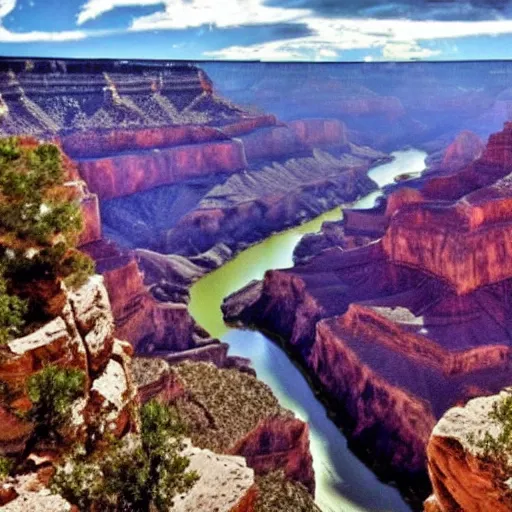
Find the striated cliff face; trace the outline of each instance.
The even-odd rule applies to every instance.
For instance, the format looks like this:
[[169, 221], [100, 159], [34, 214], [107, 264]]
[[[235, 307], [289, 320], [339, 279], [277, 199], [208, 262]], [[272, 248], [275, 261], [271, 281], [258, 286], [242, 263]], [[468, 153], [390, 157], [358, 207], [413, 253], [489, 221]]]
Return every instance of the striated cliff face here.
[[[509, 271], [509, 263], [512, 253], [509, 246], [511, 187], [509, 174], [512, 170], [512, 160], [510, 156], [512, 145], [512, 124], [507, 124], [502, 132], [492, 136], [481, 158], [460, 172], [449, 176], [471, 190], [455, 202], [440, 201], [442, 194], [440, 184], [444, 178], [434, 178], [425, 187], [423, 193], [427, 200], [402, 207], [392, 218], [383, 241], [384, 250], [392, 261], [419, 268], [445, 279], [459, 294], [467, 293], [485, 285], [494, 283], [512, 277]], [[466, 180], [470, 172], [475, 175], [474, 181]]]
[[232, 173], [240, 171], [246, 167], [246, 162], [242, 144], [238, 141], [224, 141], [198, 145], [182, 146], [175, 148], [167, 148], [160, 150], [153, 150], [152, 154], [122, 155], [115, 158], [105, 158], [80, 162], [79, 167], [81, 175], [93, 192], [97, 193], [103, 199], [126, 195], [160, 186], [166, 184], [170, 184], [210, 173]]
[[72, 131], [177, 125], [198, 125], [209, 124], [222, 119], [224, 123], [239, 116], [238, 109], [213, 94], [212, 83], [203, 71], [192, 65], [176, 63], [168, 65], [152, 66], [146, 63], [114, 61], [106, 62], [89, 60], [65, 61], [37, 60], [27, 67], [24, 60], [11, 59], [0, 62], [0, 90], [5, 108], [1, 126], [2, 134], [24, 134], [41, 136]]
[[[510, 179], [509, 153], [512, 146], [512, 125], [506, 125], [503, 132], [492, 137], [479, 160], [447, 176], [462, 187], [449, 189], [443, 176], [423, 177], [418, 190], [403, 188], [391, 194], [382, 204], [371, 210], [345, 212], [343, 221], [324, 226], [322, 235], [305, 240], [296, 253], [297, 265], [290, 270], [268, 271], [262, 283], [253, 283], [225, 301], [223, 308], [225, 319], [256, 325], [279, 335], [322, 391], [356, 449], [386, 476], [415, 489], [416, 496], [409, 496], [418, 505], [430, 489], [426, 474], [428, 441], [435, 424], [449, 408], [477, 396], [492, 394], [511, 384], [509, 368], [511, 358], [510, 317], [512, 311], [509, 239]], [[474, 180], [464, 181], [469, 174]]]
[[502, 426], [488, 417], [494, 406], [509, 394], [504, 392], [500, 395], [474, 399], [464, 406], [449, 410], [434, 428], [428, 447], [429, 470], [435, 494], [429, 498], [425, 504], [425, 512], [455, 512], [461, 510], [472, 512], [491, 510], [505, 512], [512, 509], [512, 496], [507, 473], [502, 471], [498, 462], [484, 456], [483, 449], [476, 447], [486, 432], [495, 436], [500, 434]]

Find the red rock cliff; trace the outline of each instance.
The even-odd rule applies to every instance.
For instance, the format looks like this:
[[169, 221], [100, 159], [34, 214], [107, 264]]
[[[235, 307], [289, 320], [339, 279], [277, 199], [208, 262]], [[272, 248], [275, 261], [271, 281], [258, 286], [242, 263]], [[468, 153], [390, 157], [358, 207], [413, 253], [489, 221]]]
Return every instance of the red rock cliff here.
[[87, 183], [91, 191], [98, 194], [101, 200], [135, 193], [162, 185], [176, 183], [194, 177], [215, 173], [233, 173], [244, 169], [247, 165], [242, 143], [235, 140], [216, 142], [163, 149], [94, 160], [84, 160], [79, 163], [80, 174]]
[[501, 428], [488, 417], [494, 403], [506, 396], [505, 392], [500, 396], [486, 397], [474, 399], [464, 406], [449, 410], [435, 427], [428, 446], [429, 471], [435, 494], [425, 503], [425, 510], [433, 512], [481, 512], [486, 511], [507, 512], [512, 510], [512, 497], [509, 484], [506, 480], [506, 474], [499, 470], [499, 463], [485, 458], [481, 450], [474, 445], [487, 432], [497, 436]]

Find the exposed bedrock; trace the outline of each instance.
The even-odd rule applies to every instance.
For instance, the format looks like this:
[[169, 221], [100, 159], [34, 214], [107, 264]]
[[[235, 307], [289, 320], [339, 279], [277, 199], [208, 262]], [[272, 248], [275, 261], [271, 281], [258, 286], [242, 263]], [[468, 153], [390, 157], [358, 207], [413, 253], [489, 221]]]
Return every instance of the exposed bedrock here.
[[481, 138], [476, 134], [468, 130], [464, 130], [456, 136], [454, 140], [445, 148], [440, 151], [436, 152], [430, 154], [427, 162], [429, 166], [428, 173], [438, 172], [441, 173], [453, 172], [461, 169], [480, 157], [485, 149], [485, 144]]
[[255, 282], [226, 300], [223, 307], [225, 319], [255, 325], [278, 335], [302, 364], [327, 399], [339, 423], [347, 432], [354, 447], [388, 479], [396, 479], [404, 490], [410, 485], [416, 490], [415, 500], [425, 499], [429, 488], [426, 472], [426, 445], [434, 424], [448, 408], [475, 396], [495, 393], [512, 382], [509, 369], [512, 353], [510, 342], [510, 280], [458, 297], [448, 285], [425, 273], [390, 262], [378, 241], [363, 247], [345, 251], [339, 248], [328, 249], [305, 263], [285, 271], [268, 271], [262, 283]]
[[[41, 136], [66, 135], [74, 131], [101, 130], [162, 127], [168, 126], [228, 124], [239, 119], [242, 113], [241, 109], [214, 94], [212, 83], [206, 74], [194, 65], [180, 63], [153, 65], [145, 63], [112, 61], [108, 62], [88, 61], [35, 61], [28, 65], [25, 60], [3, 60], [0, 64], [0, 93], [2, 97], [3, 113], [0, 125], [0, 132], [4, 134], [27, 134]], [[93, 136], [93, 147], [99, 140]]]
[[272, 233], [308, 220], [346, 201], [352, 201], [374, 189], [375, 184], [365, 176], [368, 168], [348, 169], [336, 175], [337, 168], [331, 165], [329, 175], [323, 176], [320, 162], [309, 159], [313, 165], [317, 164], [317, 173], [314, 178], [306, 176], [308, 161], [294, 161], [289, 167], [276, 165], [271, 168], [264, 169], [264, 175], [260, 175], [262, 186], [255, 190], [253, 176], [240, 176], [211, 191], [196, 209], [181, 219], [172, 230], [168, 231], [162, 243], [162, 251], [187, 255], [204, 252], [218, 244], [224, 244], [235, 251], [265, 238]]
[[304, 261], [321, 250], [334, 246], [349, 249], [373, 239], [382, 238], [382, 246], [388, 260], [434, 275], [449, 284], [457, 294], [469, 293], [483, 286], [499, 282], [512, 276], [511, 216], [512, 190], [510, 175], [512, 171], [512, 124], [508, 123], [502, 132], [492, 135], [481, 157], [460, 170], [446, 174], [423, 177], [419, 189], [401, 188], [389, 194], [385, 202], [371, 210], [345, 210], [343, 221], [325, 225], [321, 234], [306, 237], [296, 249], [296, 261]]
[[367, 149], [363, 152], [350, 145], [350, 150], [336, 157], [326, 152], [315, 149], [312, 156], [289, 159], [282, 163], [276, 163], [226, 177], [214, 176], [172, 187], [163, 187], [127, 197], [103, 202], [102, 211], [105, 234], [125, 246], [153, 249], [159, 252], [195, 256], [215, 248], [222, 260], [196, 261], [198, 265], [214, 268], [222, 262], [223, 251], [218, 248], [226, 246], [233, 253], [266, 237], [273, 232], [300, 223], [344, 202], [353, 200], [375, 189], [376, 185], [366, 174], [369, 167], [387, 158], [384, 154]]
[[[68, 447], [86, 439], [88, 425], [99, 424], [119, 437], [138, 428], [133, 422], [131, 412], [136, 402], [136, 390], [132, 384], [130, 366], [132, 351], [130, 345], [115, 338], [114, 327], [109, 301], [101, 276], [92, 276], [87, 283], [74, 292], [66, 291], [66, 303], [61, 315], [26, 336], [10, 341], [3, 353], [0, 365], [0, 378], [9, 392], [1, 396], [0, 413], [3, 428], [0, 437], [0, 454], [21, 455], [34, 426], [23, 417], [23, 413], [30, 405], [26, 390], [26, 381], [43, 367], [50, 364], [65, 368], [74, 368], [85, 372], [84, 395], [73, 404], [75, 422], [71, 425], [66, 426], [65, 439]], [[31, 448], [37, 454], [39, 445]]]
[[186, 362], [172, 368], [160, 358], [135, 358], [134, 372], [140, 395], [143, 400], [157, 397], [175, 405], [189, 428], [195, 445], [221, 453], [243, 456], [258, 476], [282, 470], [288, 479], [303, 484], [314, 496], [315, 482], [310, 450], [308, 425], [280, 406], [269, 388], [252, 376], [237, 371], [217, 368], [211, 364]]
[[[498, 282], [511, 277], [512, 247], [510, 243], [511, 222], [512, 186], [509, 174], [512, 170], [512, 123], [507, 123], [503, 131], [491, 136], [482, 157], [462, 170], [446, 177], [435, 177], [422, 188], [423, 202], [410, 203], [399, 208], [393, 216], [383, 240], [383, 247], [390, 259], [395, 262], [412, 266], [434, 274], [445, 280], [460, 294], [467, 293], [482, 286]], [[453, 187], [451, 191], [446, 187], [450, 182], [460, 183], [462, 187]], [[456, 202], [446, 201], [462, 191], [467, 192], [455, 198]]]
[[123, 155], [112, 158], [103, 158], [95, 160], [86, 160], [79, 163], [80, 174], [87, 183], [91, 191], [98, 194], [101, 199], [107, 199], [150, 189], [161, 185], [174, 183], [205, 174], [224, 173], [234, 173], [247, 167], [243, 145], [240, 141], [230, 140], [222, 142], [211, 142], [206, 144], [183, 146], [144, 153]]
[[207, 126], [170, 126], [142, 129], [124, 129], [99, 132], [77, 132], [63, 138], [64, 146], [71, 156], [78, 158], [81, 177], [88, 183], [90, 189], [102, 199], [123, 196], [164, 185], [181, 182], [193, 178], [222, 173], [229, 174], [244, 170], [252, 161], [280, 159], [309, 152], [316, 146], [342, 147], [347, 144], [345, 127], [340, 121], [316, 119], [296, 121], [286, 125], [275, 126], [276, 120], [274, 116], [255, 117], [241, 116], [238, 121], [224, 127], [214, 128]]
[[[175, 274], [169, 273], [169, 259], [156, 253], [150, 253], [145, 265], [144, 258], [130, 251], [123, 251], [113, 243], [102, 240], [81, 247], [81, 250], [89, 254], [96, 262], [98, 272], [102, 273], [110, 298], [116, 336], [128, 340], [137, 353], [158, 355], [172, 364], [177, 364], [186, 360], [211, 362], [220, 368], [234, 368], [243, 372], [254, 374], [249, 361], [243, 358], [228, 355], [228, 345], [213, 338], [195, 322], [188, 310], [187, 304], [189, 299], [188, 286], [190, 282], [185, 279], [182, 269], [178, 263]], [[145, 277], [140, 269], [140, 259], [149, 272]]]
[[490, 433], [496, 438], [502, 431], [502, 427], [490, 418], [490, 414], [495, 404], [505, 398], [510, 393], [505, 391], [499, 395], [473, 399], [463, 407], [459, 407], [449, 410], [434, 428], [428, 447], [429, 471], [435, 493], [425, 503], [425, 512], [481, 512], [486, 511], [507, 512], [512, 509], [512, 495], [507, 472], [501, 467], [501, 463], [485, 455], [478, 444], [486, 433]]

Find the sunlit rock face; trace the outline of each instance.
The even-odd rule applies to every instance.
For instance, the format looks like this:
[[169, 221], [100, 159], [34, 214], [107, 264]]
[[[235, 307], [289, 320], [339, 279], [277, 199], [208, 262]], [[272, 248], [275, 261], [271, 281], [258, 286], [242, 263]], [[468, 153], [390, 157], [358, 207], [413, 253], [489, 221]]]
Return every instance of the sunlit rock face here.
[[75, 368], [83, 371], [86, 377], [84, 397], [74, 404], [73, 423], [67, 427], [65, 440], [68, 447], [77, 442], [85, 442], [88, 426], [104, 423], [104, 428], [117, 437], [137, 428], [132, 419], [131, 409], [136, 406], [136, 388], [132, 385], [130, 363], [133, 351], [129, 343], [115, 339], [113, 318], [107, 293], [101, 276], [97, 275], [90, 278], [88, 282], [76, 291], [66, 293], [67, 301], [61, 315], [24, 337], [15, 339], [8, 343], [8, 350], [0, 363], [0, 378], [10, 390], [14, 402], [5, 402], [0, 407], [3, 425], [11, 428], [4, 428], [0, 434], [0, 453], [18, 456], [23, 453], [33, 426], [16, 414], [26, 410], [28, 397], [25, 389], [26, 381], [43, 367], [50, 364], [65, 368]]
[[508, 394], [504, 391], [501, 395], [479, 398], [470, 401], [463, 407], [457, 407], [448, 411], [439, 422], [434, 429], [428, 445], [428, 466], [435, 494], [429, 498], [425, 504], [425, 512], [455, 512], [461, 510], [468, 512], [477, 512], [485, 510], [494, 510], [498, 512], [505, 512], [512, 509], [512, 496], [509, 482], [498, 462], [485, 457], [478, 444], [485, 433], [490, 433], [495, 437], [499, 435], [501, 427], [488, 416], [494, 405]]
[[[315, 382], [329, 398], [343, 425], [363, 455], [370, 450], [373, 463], [388, 477], [416, 487], [418, 498], [425, 498], [429, 487], [426, 474], [428, 441], [435, 424], [449, 408], [478, 396], [496, 393], [512, 383], [509, 368], [512, 354], [509, 319], [512, 315], [509, 234], [511, 189], [509, 175], [512, 126], [508, 123], [502, 132], [491, 137], [480, 159], [447, 177], [455, 183], [460, 179], [461, 189], [435, 188], [438, 198], [432, 198], [434, 188], [427, 178], [418, 190], [401, 188], [372, 210], [346, 212], [343, 221], [324, 226], [322, 234], [301, 245], [298, 258], [302, 263], [289, 270], [268, 271], [262, 283], [253, 283], [227, 300], [224, 305], [225, 319], [259, 326], [283, 337], [287, 346], [302, 362]], [[465, 181], [469, 173], [473, 173], [474, 182]], [[444, 180], [434, 174], [432, 181]]]

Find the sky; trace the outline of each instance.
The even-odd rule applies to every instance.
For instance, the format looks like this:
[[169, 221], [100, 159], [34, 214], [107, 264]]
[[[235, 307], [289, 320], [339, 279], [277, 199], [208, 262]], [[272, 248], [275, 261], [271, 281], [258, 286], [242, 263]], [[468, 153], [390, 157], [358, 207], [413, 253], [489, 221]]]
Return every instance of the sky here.
[[0, 56], [13, 56], [142, 59], [305, 61], [372, 61], [512, 59], [512, 0], [184, 0], [0, 0]]

